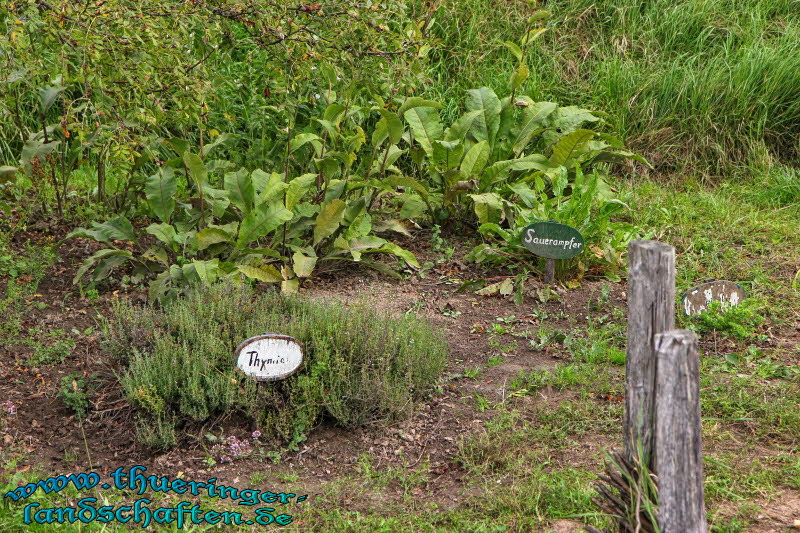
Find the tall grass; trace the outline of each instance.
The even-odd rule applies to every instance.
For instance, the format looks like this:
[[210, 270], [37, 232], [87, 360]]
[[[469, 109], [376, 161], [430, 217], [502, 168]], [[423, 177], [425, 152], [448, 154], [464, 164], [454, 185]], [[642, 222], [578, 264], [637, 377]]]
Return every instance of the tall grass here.
[[532, 98], [587, 106], [605, 111], [610, 126], [636, 149], [645, 152], [660, 172], [695, 169], [711, 176], [723, 176], [767, 154], [788, 164], [800, 159], [800, 3], [796, 0], [695, 0], [642, 2], [638, 0], [560, 0], [539, 4], [521, 1], [455, 0], [439, 7], [432, 31], [442, 44], [432, 57], [430, 94], [449, 101], [470, 87], [485, 85], [506, 89], [515, 60], [502, 44], [506, 40], [518, 41], [528, 27], [527, 19], [539, 8], [551, 10], [550, 30], [529, 49], [528, 59], [533, 73], [523, 89]]

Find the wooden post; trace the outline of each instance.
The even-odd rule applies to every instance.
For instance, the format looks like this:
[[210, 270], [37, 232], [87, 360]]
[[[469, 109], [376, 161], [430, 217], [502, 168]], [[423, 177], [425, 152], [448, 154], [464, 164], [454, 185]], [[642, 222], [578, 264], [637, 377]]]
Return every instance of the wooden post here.
[[545, 266], [544, 281], [547, 285], [553, 283], [555, 274], [555, 259], [550, 258], [546, 258], [545, 262]]
[[654, 344], [655, 335], [674, 328], [675, 251], [671, 246], [655, 241], [633, 241], [629, 248], [628, 326], [627, 345], [625, 413], [623, 435], [627, 457], [635, 457], [637, 448], [637, 441], [641, 440], [642, 449], [648, 462], [652, 459], [654, 430], [654, 399], [656, 371]]
[[696, 334], [687, 330], [672, 330], [655, 336], [657, 366], [655, 396], [655, 444], [653, 464], [658, 481], [659, 502], [657, 515], [660, 530], [666, 532], [707, 533], [707, 527], [704, 503], [704, 484], [701, 436], [699, 365]]

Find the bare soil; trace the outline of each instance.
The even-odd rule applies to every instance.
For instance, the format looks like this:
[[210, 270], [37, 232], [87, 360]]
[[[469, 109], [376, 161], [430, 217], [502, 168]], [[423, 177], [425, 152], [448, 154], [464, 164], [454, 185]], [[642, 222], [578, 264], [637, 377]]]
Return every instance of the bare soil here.
[[[357, 473], [358, 458], [366, 453], [376, 470], [387, 467], [413, 469], [425, 461], [433, 474], [427, 484], [413, 493], [448, 509], [475, 493], [458, 458], [458, 444], [464, 436], [480, 431], [495, 412], [491, 408], [481, 412], [475, 408], [475, 392], [494, 403], [506, 398], [508, 382], [522, 371], [551, 368], [570, 356], [557, 350], [534, 350], [524, 337], [499, 366], [485, 367], [488, 358], [498, 351], [489, 345], [488, 330], [499, 317], [513, 317], [514, 328], [535, 332], [540, 325], [532, 310], [539, 307], [551, 316], [580, 317], [598, 296], [605, 281], [583, 281], [580, 287], [569, 291], [556, 287], [561, 297], [543, 304], [535, 300], [535, 290], [544, 286], [529, 280], [524, 305], [515, 305], [511, 298], [455, 292], [461, 282], [478, 275], [457, 258], [428, 270], [424, 279], [416, 275], [401, 282], [359, 267], [320, 276], [305, 283], [302, 291], [310, 297], [339, 300], [343, 305], [362, 300], [390, 313], [418, 312], [445, 331], [452, 352], [441, 388], [410, 419], [388, 427], [344, 431], [324, 420], [297, 449], [277, 464], [246, 459], [208, 467], [202, 434], [211, 429], [244, 438], [249, 434], [249, 421], [230, 418], [214, 428], [197, 428], [197, 439], [186, 439], [167, 453], [154, 453], [136, 442], [134, 432], [135, 415], [123, 397], [117, 378], [124, 370], [99, 347], [100, 315], [109, 313], [112, 298], [123, 297], [144, 301], [142, 292], [108, 291], [93, 302], [81, 297], [71, 281], [81, 261], [96, 249], [96, 244], [78, 239], [65, 242], [58, 250], [58, 257], [40, 284], [35, 301], [47, 304], [41, 311], [34, 306], [22, 325], [82, 332], [93, 327], [93, 334], [75, 336], [77, 344], [64, 364], [32, 368], [26, 365], [30, 347], [0, 344], [0, 397], [19, 406], [15, 415], [4, 417], [6, 427], [0, 427], [0, 445], [20, 455], [19, 470], [33, 469], [48, 474], [87, 471], [110, 472], [119, 467], [146, 465], [148, 473], [193, 479], [217, 478], [219, 483], [266, 490], [285, 485], [277, 476], [296, 473], [298, 481], [287, 488], [305, 490], [311, 500], [334, 480]], [[91, 410], [82, 425], [57, 395], [62, 377], [74, 372], [93, 378], [99, 384], [91, 395]], [[787, 517], [798, 516], [798, 494], [765, 505], [758, 531], [777, 531], [788, 526]], [[616, 445], [607, 438], [587, 439], [560, 460], [574, 464], [600, 465], [603, 450]], [[562, 393], [545, 390], [518, 403], [523, 412], [560, 403]], [[29, 234], [32, 241], [43, 243], [61, 239], [66, 230], [56, 227]], [[625, 284], [610, 284], [610, 306], [625, 308]], [[366, 509], [377, 503], [345, 495], [340, 503], [352, 509]], [[791, 328], [774, 336], [774, 344], [797, 342], [796, 332]], [[555, 532], [581, 530], [577, 522], [561, 521], [550, 525]], [[257, 471], [267, 473], [262, 487], [250, 485], [251, 474]], [[483, 367], [477, 380], [465, 378], [464, 368]], [[382, 498], [402, 497], [403, 488], [390, 486]], [[435, 260], [434, 254], [419, 247], [420, 262]], [[547, 324], [561, 329], [570, 327], [568, 318]], [[717, 345], [708, 351], [722, 353], [725, 347]]]

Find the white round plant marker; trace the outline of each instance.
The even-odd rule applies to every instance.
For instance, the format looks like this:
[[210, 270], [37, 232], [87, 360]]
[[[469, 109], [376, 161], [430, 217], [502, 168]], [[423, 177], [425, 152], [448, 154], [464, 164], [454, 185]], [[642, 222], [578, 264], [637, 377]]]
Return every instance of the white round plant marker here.
[[250, 338], [242, 342], [237, 348], [234, 355], [235, 364], [246, 375], [258, 381], [272, 381], [284, 379], [295, 373], [300, 367], [303, 361], [303, 353], [302, 344], [294, 338], [286, 335], [268, 333]]

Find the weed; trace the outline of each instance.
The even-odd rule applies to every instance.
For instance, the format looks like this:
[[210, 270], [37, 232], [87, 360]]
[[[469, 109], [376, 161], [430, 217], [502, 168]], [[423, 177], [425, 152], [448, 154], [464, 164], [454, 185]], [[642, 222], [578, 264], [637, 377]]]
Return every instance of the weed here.
[[468, 379], [478, 379], [481, 373], [481, 367], [474, 367], [472, 368], [465, 368], [463, 371], [463, 376]]
[[481, 395], [476, 393], [475, 396], [476, 403], [476, 407], [479, 412], [483, 412], [491, 408], [491, 407], [487, 398]]
[[732, 306], [723, 306], [721, 302], [711, 302], [705, 311], [691, 317], [690, 327], [701, 334], [713, 331], [738, 339], [748, 339], [755, 338], [758, 327], [764, 323], [765, 318], [761, 313], [764, 307], [764, 302], [755, 298], [747, 298], [738, 305]]
[[493, 367], [501, 365], [504, 361], [504, 358], [500, 356], [495, 355], [491, 356], [490, 356], [486, 364], [487, 367]]
[[62, 377], [61, 382], [61, 386], [58, 393], [64, 404], [72, 410], [76, 414], [79, 419], [83, 419], [87, 412], [89, 406], [88, 395], [89, 388], [85, 379], [77, 373], [73, 373]]
[[26, 363], [30, 366], [53, 365], [63, 363], [65, 359], [71, 352], [75, 345], [75, 341], [66, 335], [64, 331], [60, 329], [34, 336], [44, 340], [34, 340], [28, 341], [33, 349], [33, 354]]
[[261, 486], [268, 478], [268, 473], [263, 471], [258, 471], [252, 473], [249, 478], [249, 481], [252, 486]]
[[551, 328], [542, 325], [536, 332], [536, 338], [529, 341], [531, 346], [535, 349], [540, 350], [560, 344], [564, 342], [567, 336], [564, 332]]

